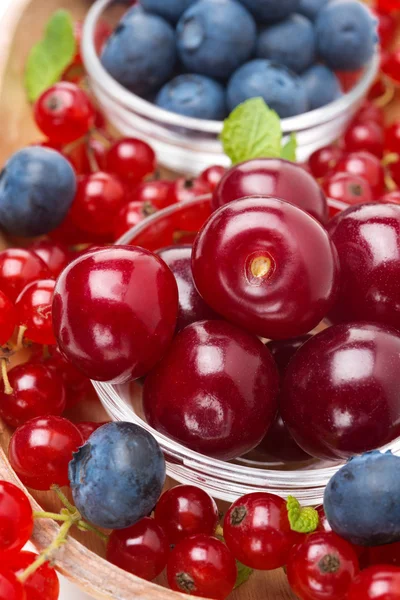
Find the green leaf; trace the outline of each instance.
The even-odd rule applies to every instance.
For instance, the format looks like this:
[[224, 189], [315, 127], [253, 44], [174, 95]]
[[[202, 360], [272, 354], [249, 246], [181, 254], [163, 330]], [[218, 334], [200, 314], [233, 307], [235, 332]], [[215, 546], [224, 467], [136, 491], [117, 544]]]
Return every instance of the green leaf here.
[[220, 137], [225, 153], [234, 164], [255, 158], [266, 157], [276, 158], [281, 156], [281, 149], [282, 131], [279, 117], [276, 112], [270, 109], [262, 98], [253, 98], [246, 101], [235, 108], [224, 122], [223, 129]]
[[58, 81], [66, 68], [71, 62], [75, 55], [76, 51], [76, 44], [73, 26], [73, 20], [70, 14], [64, 10], [58, 10], [53, 15], [47, 24], [44, 38], [33, 47], [28, 58], [25, 71], [25, 85], [28, 97], [31, 102], [35, 101], [46, 89]]
[[301, 533], [311, 533], [317, 529], [319, 521], [319, 516], [317, 511], [311, 507], [302, 508], [297, 499], [292, 496], [288, 496], [287, 505], [288, 516], [290, 524], [292, 530]]
[[238, 561], [236, 561], [237, 569], [237, 577], [234, 589], [236, 589], [249, 580], [250, 577], [253, 572], [253, 569], [244, 565]]
[[281, 154], [281, 158], [294, 162], [296, 161], [297, 139], [295, 134], [291, 133], [289, 140], [282, 147]]

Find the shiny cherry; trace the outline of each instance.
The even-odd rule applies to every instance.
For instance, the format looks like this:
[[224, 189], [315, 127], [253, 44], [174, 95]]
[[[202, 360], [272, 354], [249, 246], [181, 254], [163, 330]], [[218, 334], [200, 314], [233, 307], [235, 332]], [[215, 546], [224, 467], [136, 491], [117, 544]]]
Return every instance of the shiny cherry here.
[[200, 175], [198, 179], [208, 187], [209, 191], [213, 192], [219, 183], [226, 171], [225, 167], [218, 165], [214, 165], [204, 170]]
[[4, 481], [0, 481], [0, 561], [3, 566], [6, 557], [15, 554], [26, 544], [31, 536], [33, 529], [33, 517], [31, 505], [27, 497], [21, 490], [11, 483]]
[[145, 375], [164, 354], [170, 343], [175, 330], [178, 308], [178, 290], [173, 274], [161, 259], [145, 249], [131, 246], [117, 246], [87, 252], [70, 263], [57, 280], [53, 303], [53, 321], [55, 334], [61, 350], [73, 364], [91, 379], [121, 383]]
[[[55, 570], [49, 563], [45, 563], [38, 568], [24, 583], [24, 588], [26, 596], [26, 600], [58, 600], [60, 588], [58, 577]], [[21, 575], [25, 569], [29, 567], [33, 562], [37, 560], [38, 555], [32, 552], [24, 551], [14, 555], [7, 556], [5, 560], [5, 566], [17, 576]]]
[[362, 571], [352, 583], [348, 589], [346, 600], [398, 600], [400, 597], [400, 568], [394, 566], [380, 565], [372, 566]]
[[106, 159], [106, 167], [107, 171], [114, 173], [121, 179], [131, 182], [137, 182], [154, 173], [156, 166], [156, 156], [154, 151], [148, 143], [136, 138], [122, 138], [112, 144], [108, 151]]
[[179, 308], [177, 326], [177, 332], [192, 323], [203, 320], [220, 319], [222, 318], [207, 305], [201, 297], [195, 287], [192, 274], [191, 265], [192, 247], [189, 245], [177, 245], [164, 248], [156, 252], [168, 266], [174, 275], [178, 286], [179, 300]]
[[92, 422], [77, 422], [79, 423], [75, 423], [75, 425], [82, 435], [83, 438], [85, 442], [89, 439], [92, 434], [95, 431], [107, 423], [108, 422], [102, 422], [98, 423]]
[[349, 208], [332, 220], [329, 226], [329, 233], [338, 253], [341, 272], [339, 293], [336, 303], [329, 315], [330, 320], [335, 323], [362, 320], [375, 321], [400, 329], [400, 306], [398, 300], [398, 292], [400, 284], [400, 206], [374, 203]]
[[374, 199], [375, 199], [383, 193], [385, 189], [385, 177], [384, 170], [380, 161], [376, 156], [368, 152], [361, 151], [345, 155], [338, 163], [335, 169], [338, 172], [343, 172], [361, 177], [367, 181], [371, 188]]
[[50, 370], [44, 364], [34, 363], [25, 363], [15, 367], [8, 372], [9, 381], [13, 390], [12, 394], [6, 394], [4, 390], [0, 387], [0, 413], [4, 421], [12, 427], [18, 427], [29, 420], [38, 417], [52, 415], [61, 416], [66, 406], [66, 392], [62, 378], [58, 373]]
[[17, 324], [17, 314], [15, 306], [5, 294], [0, 290], [0, 345], [6, 344], [13, 334], [15, 328]]
[[291, 202], [309, 213], [324, 224], [328, 219], [328, 210], [325, 196], [322, 190], [314, 178], [299, 165], [280, 159], [253, 159], [235, 166], [228, 170], [215, 190], [212, 199], [212, 206], [214, 210], [232, 201], [248, 196], [273, 196]]
[[53, 331], [52, 320], [52, 302], [55, 285], [55, 281], [51, 279], [37, 280], [27, 285], [18, 297], [15, 305], [17, 312], [19, 325], [26, 326], [25, 337], [34, 342], [46, 345], [55, 344], [56, 342]]
[[324, 228], [314, 219], [294, 205], [272, 197], [251, 197], [232, 202], [212, 214], [196, 238], [193, 249], [192, 268], [196, 287], [207, 304], [227, 319], [260, 336], [271, 339], [280, 339], [298, 336], [307, 333], [323, 319], [334, 303], [338, 282], [338, 265], [335, 251]]
[[397, 372], [400, 367], [400, 335], [393, 328], [367, 323], [353, 323], [333, 326], [317, 334], [300, 349], [293, 358], [287, 370], [280, 399], [281, 414], [292, 435], [301, 448], [313, 456], [325, 459], [348, 458], [353, 455], [385, 445], [400, 435], [400, 395], [397, 383]]
[[354, 174], [343, 172], [337, 172], [327, 176], [323, 182], [323, 188], [328, 197], [334, 199], [341, 201], [348, 205], [355, 205], [363, 203], [372, 202], [374, 199], [372, 190], [369, 184], [364, 178]]
[[15, 301], [18, 296], [26, 285], [36, 280], [52, 277], [45, 263], [32, 251], [19, 248], [10, 248], [0, 252], [0, 289], [11, 301]]
[[11, 570], [8, 569], [4, 566], [0, 566], [0, 600], [27, 600], [26, 594], [23, 586]]
[[49, 239], [43, 239], [35, 242], [29, 246], [29, 250], [33, 251], [37, 255], [38, 255], [48, 268], [52, 276], [56, 278], [69, 262], [71, 258], [71, 255], [66, 245]]
[[373, 121], [362, 121], [356, 120], [347, 130], [343, 139], [344, 143], [344, 149], [348, 152], [368, 151], [379, 158], [382, 158], [384, 150], [384, 136], [383, 129], [380, 125]]
[[190, 485], [179, 485], [164, 492], [157, 504], [155, 511], [155, 520], [165, 532], [168, 538], [170, 544], [175, 544], [185, 538], [199, 534], [214, 535], [219, 518], [217, 505], [213, 499], [205, 491], [198, 487]]
[[83, 437], [75, 425], [66, 419], [54, 416], [47, 416], [30, 420], [16, 430], [11, 439], [9, 447], [9, 460], [11, 465], [24, 485], [37, 490], [49, 490], [52, 484], [57, 484], [61, 486], [69, 485], [68, 472], [68, 465], [72, 458], [72, 454], [83, 444]]
[[224, 321], [201, 321], [188, 326], [176, 336], [165, 356], [145, 379], [143, 394], [143, 405], [147, 420], [154, 428], [196, 451], [225, 460], [238, 457], [255, 447], [262, 439], [276, 414], [277, 371], [270, 352], [256, 337]]
[[308, 165], [312, 174], [316, 178], [321, 178], [327, 175], [331, 170], [335, 169], [336, 165], [343, 155], [342, 149], [338, 146], [332, 144], [321, 148], [312, 153], [308, 161]]

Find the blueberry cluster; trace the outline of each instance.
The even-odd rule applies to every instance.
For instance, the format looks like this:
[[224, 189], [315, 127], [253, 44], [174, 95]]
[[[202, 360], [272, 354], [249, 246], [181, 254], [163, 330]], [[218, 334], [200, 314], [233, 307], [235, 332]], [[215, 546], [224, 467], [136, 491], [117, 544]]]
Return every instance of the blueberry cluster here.
[[375, 22], [367, 8], [357, 0], [142, 0], [124, 15], [105, 47], [101, 59], [105, 68], [118, 82], [133, 92], [154, 102], [160, 107], [183, 115], [204, 119], [221, 120], [240, 103], [252, 97], [260, 97], [283, 118], [289, 117], [321, 107], [339, 97], [342, 92], [335, 71], [353, 71], [362, 68], [372, 56], [377, 39]]

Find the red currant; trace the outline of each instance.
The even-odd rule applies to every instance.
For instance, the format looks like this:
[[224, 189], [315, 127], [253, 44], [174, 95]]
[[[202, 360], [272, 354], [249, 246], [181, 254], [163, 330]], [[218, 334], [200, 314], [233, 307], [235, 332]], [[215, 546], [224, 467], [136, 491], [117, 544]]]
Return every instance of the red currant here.
[[[332, 530], [325, 513], [323, 505], [316, 507], [318, 513], [319, 519], [319, 523], [316, 531], [325, 532], [331, 532]], [[349, 542], [359, 557], [364, 554], [366, 549], [365, 547], [356, 545]]]
[[99, 428], [106, 424], [108, 422], [102, 422], [98, 423], [92, 422], [78, 422], [80, 423], [75, 423], [75, 425], [82, 435], [85, 443], [93, 433]]
[[355, 174], [343, 172], [337, 172], [326, 177], [323, 182], [323, 188], [328, 198], [330, 198], [344, 202], [347, 206], [367, 203], [373, 201], [373, 196], [371, 187], [365, 179]]
[[394, 12], [399, 11], [399, 5], [398, 0], [376, 0], [376, 4], [377, 10], [381, 11], [385, 13], [389, 13], [389, 14]]
[[228, 548], [216, 538], [205, 535], [197, 535], [180, 541], [172, 552], [167, 564], [167, 574], [169, 586], [172, 590], [186, 593], [195, 596], [199, 596], [217, 600], [224, 600], [232, 591], [236, 581], [237, 571], [235, 560]]
[[287, 574], [290, 586], [296, 595], [302, 600], [344, 600], [350, 585], [359, 570], [357, 555], [351, 545], [332, 532], [317, 532], [308, 536], [304, 542], [292, 550], [287, 565]]
[[122, 138], [114, 143], [108, 150], [106, 161], [107, 167], [107, 171], [114, 173], [123, 180], [131, 182], [139, 182], [147, 176], [154, 173], [156, 166], [156, 157], [155, 153], [149, 144], [139, 139], [133, 138]]
[[210, 190], [207, 184], [199, 178], [197, 179], [188, 179], [181, 177], [174, 181], [171, 188], [171, 203], [178, 202], [189, 202], [196, 198], [209, 194]]
[[47, 368], [44, 364], [34, 363], [25, 363], [15, 367], [8, 372], [8, 377], [13, 390], [12, 394], [7, 394], [0, 388], [0, 413], [5, 422], [12, 427], [18, 427], [33, 418], [50, 415], [61, 416], [66, 406], [66, 393], [62, 378], [58, 373]]
[[14, 305], [4, 293], [0, 290], [0, 345], [4, 345], [11, 337], [17, 324], [17, 313]]
[[385, 147], [388, 151], [396, 153], [400, 153], [400, 120], [394, 123], [386, 129], [385, 134]]
[[59, 82], [49, 88], [39, 97], [34, 106], [34, 115], [37, 125], [46, 136], [52, 141], [63, 144], [66, 144], [84, 136], [94, 124], [95, 114], [95, 110], [86, 93], [75, 84], [67, 82]]
[[212, 498], [202, 489], [191, 485], [179, 485], [165, 492], [161, 497], [155, 509], [155, 519], [165, 532], [171, 544], [175, 544], [185, 538], [199, 534], [214, 535], [218, 520], [218, 509], [216, 504]]
[[[373, 121], [383, 128], [384, 121], [384, 114], [383, 110], [374, 103], [366, 99], [363, 104], [357, 113], [355, 120], [358, 122], [362, 122], [366, 123], [370, 121]], [[371, 93], [376, 93], [376, 97], [382, 96], [385, 92], [385, 88], [380, 86], [379, 91], [377, 87], [371, 89]]]
[[385, 177], [384, 170], [380, 161], [376, 156], [368, 152], [361, 151], [345, 155], [338, 163], [335, 170], [339, 173], [346, 173], [358, 176], [367, 181], [370, 186], [374, 199], [381, 195], [384, 191], [385, 187]]
[[29, 250], [33, 251], [37, 255], [38, 255], [48, 268], [52, 276], [56, 278], [69, 262], [71, 258], [70, 252], [65, 244], [48, 239], [43, 239], [33, 243], [29, 246]]
[[44, 363], [47, 368], [58, 374], [62, 377], [66, 391], [66, 401], [68, 410], [76, 405], [92, 390], [92, 386], [90, 380], [81, 373], [68, 359], [61, 355], [61, 354], [57, 347], [53, 347], [49, 346], [49, 351], [51, 355]]
[[400, 48], [396, 48], [393, 52], [389, 54], [387, 58], [382, 65], [382, 69], [385, 74], [389, 77], [396, 83], [400, 83]]
[[367, 121], [367, 122], [356, 120], [347, 130], [344, 137], [344, 149], [348, 152], [368, 151], [379, 158], [382, 158], [384, 150], [384, 133], [382, 127], [374, 121]]
[[399, 188], [400, 186], [400, 155], [398, 159], [396, 162], [390, 164], [389, 167], [389, 171], [392, 178]]
[[[59, 596], [60, 586], [58, 578], [55, 569], [51, 567], [47, 562], [36, 570], [23, 584], [26, 596], [26, 600], [57, 600]], [[24, 551], [18, 554], [6, 557], [5, 564], [6, 568], [13, 572], [17, 576], [21, 575], [39, 556], [35, 553]]]
[[103, 142], [92, 136], [88, 138], [82, 139], [81, 143], [75, 146], [64, 154], [74, 168], [77, 174], [82, 175], [87, 175], [99, 170], [106, 171], [106, 159], [107, 149]]
[[400, 597], [400, 568], [392, 566], [379, 565], [368, 568], [361, 572], [348, 589], [346, 600], [398, 600]]
[[400, 542], [379, 546], [371, 547], [367, 549], [368, 553], [368, 566], [377, 565], [389, 565], [393, 566], [400, 567]]
[[400, 204], [400, 190], [394, 190], [396, 191], [388, 192], [380, 197], [377, 201], [382, 203], [389, 204]]
[[0, 289], [11, 301], [15, 301], [18, 296], [25, 287], [30, 283], [39, 279], [45, 279], [51, 275], [46, 265], [34, 252], [18, 248], [9, 248], [0, 252]]
[[0, 600], [27, 600], [24, 588], [12, 571], [9, 570], [2, 566], [0, 568]]
[[143, 209], [146, 214], [151, 214], [155, 211], [166, 207], [176, 202], [171, 191], [174, 182], [166, 180], [153, 180], [155, 181], [142, 182], [138, 186], [133, 188], [129, 199], [133, 201], [138, 201], [143, 203]]
[[27, 328], [25, 334], [26, 338], [37, 343], [47, 345], [55, 344], [56, 342], [53, 331], [52, 322], [52, 302], [55, 285], [55, 281], [50, 279], [34, 281], [26, 286], [17, 299], [16, 306], [19, 324]]
[[152, 519], [152, 518], [146, 517], [127, 529], [116, 530], [111, 533], [107, 546], [107, 560], [117, 566], [145, 580], [151, 581], [157, 577], [164, 569], [167, 563], [169, 552], [169, 547], [168, 540], [162, 528]]
[[208, 187], [209, 191], [214, 192], [214, 191], [222, 178], [226, 171], [225, 167], [217, 165], [214, 165], [204, 170], [200, 175], [198, 179], [203, 184]]
[[27, 542], [31, 536], [33, 529], [33, 520], [32, 509], [29, 500], [23, 492], [13, 484], [4, 481], [0, 481], [0, 561], [2, 565], [6, 557], [19, 551]]
[[75, 425], [66, 419], [54, 416], [48, 416], [30, 420], [16, 430], [11, 439], [9, 449], [9, 460], [12, 467], [25, 485], [36, 490], [49, 490], [52, 484], [57, 484], [61, 486], [69, 485], [68, 472], [68, 465], [72, 458], [72, 454], [83, 444], [83, 437]]
[[[117, 240], [128, 231], [135, 226], [145, 218], [157, 210], [149, 205], [146, 209], [146, 204], [141, 201], [132, 201], [121, 208], [114, 221], [113, 235], [113, 239]], [[147, 210], [149, 214], [146, 214]]]
[[343, 151], [336, 145], [329, 145], [331, 146], [326, 146], [315, 151], [309, 158], [308, 164], [312, 174], [316, 178], [321, 178], [326, 176], [330, 171], [336, 167], [336, 165], [343, 155]]
[[373, 10], [373, 13], [376, 18], [378, 22], [378, 31], [379, 41], [382, 48], [388, 48], [393, 41], [396, 33], [397, 25], [397, 20], [395, 16], [387, 12], [380, 12], [376, 10]]
[[[109, 24], [103, 19], [99, 19], [96, 25], [94, 36], [94, 44], [97, 54], [100, 54], [103, 47], [109, 36], [111, 35], [112, 31]], [[74, 33], [77, 51], [75, 56], [73, 59], [72, 64], [77, 65], [82, 65], [83, 63], [81, 55], [81, 45], [83, 29], [83, 21], [75, 21], [74, 26]]]

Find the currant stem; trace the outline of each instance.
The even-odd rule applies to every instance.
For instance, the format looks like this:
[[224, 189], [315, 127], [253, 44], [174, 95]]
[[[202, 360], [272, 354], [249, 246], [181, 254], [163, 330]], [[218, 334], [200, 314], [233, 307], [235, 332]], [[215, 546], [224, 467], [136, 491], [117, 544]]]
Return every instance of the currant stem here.
[[1, 363], [1, 374], [3, 379], [4, 387], [4, 391], [7, 395], [11, 395], [13, 393], [13, 389], [10, 384], [7, 371], [7, 359], [3, 358], [0, 359]]
[[51, 490], [55, 492], [59, 499], [62, 503], [68, 510], [71, 513], [76, 513], [77, 511], [76, 507], [71, 503], [62, 491], [60, 487], [55, 484], [51, 486]]
[[87, 156], [88, 158], [90, 169], [92, 173], [96, 173], [100, 171], [100, 168], [94, 152], [92, 147], [90, 145], [90, 138], [91, 137], [87, 136], [85, 141], [86, 145]]
[[23, 343], [24, 335], [27, 329], [28, 328], [24, 325], [20, 325], [18, 331], [18, 335], [16, 344], [15, 351], [16, 352], [20, 351], [23, 347]]
[[34, 511], [32, 516], [36, 519], [50, 519], [56, 521], [62, 521], [66, 522], [67, 521], [71, 518], [70, 514], [66, 514], [54, 513], [43, 511]]
[[384, 77], [383, 81], [385, 86], [385, 90], [383, 94], [374, 100], [374, 104], [379, 108], [383, 108], [387, 106], [393, 99], [395, 94], [395, 87], [392, 81], [388, 77]]
[[82, 520], [81, 519], [77, 525], [78, 529], [82, 531], [91, 532], [97, 535], [102, 541], [107, 542], [109, 538], [109, 536], [100, 531], [95, 527], [88, 523]]

